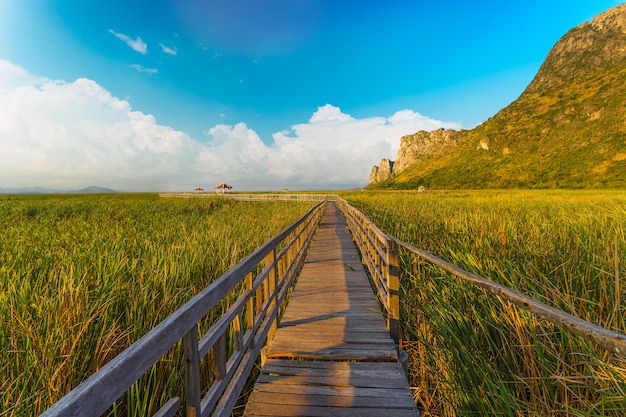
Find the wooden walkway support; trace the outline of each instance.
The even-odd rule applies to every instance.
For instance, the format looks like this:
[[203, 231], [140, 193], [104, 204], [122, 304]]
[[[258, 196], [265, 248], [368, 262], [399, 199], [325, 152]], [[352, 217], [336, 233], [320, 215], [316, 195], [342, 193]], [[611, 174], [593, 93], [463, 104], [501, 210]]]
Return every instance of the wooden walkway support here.
[[261, 372], [245, 410], [244, 416], [419, 416], [402, 366], [398, 361], [397, 347], [388, 330], [371, 286], [354, 244], [348, 232], [345, 218], [332, 203], [328, 208], [306, 259], [295, 289], [273, 340], [268, 344]]

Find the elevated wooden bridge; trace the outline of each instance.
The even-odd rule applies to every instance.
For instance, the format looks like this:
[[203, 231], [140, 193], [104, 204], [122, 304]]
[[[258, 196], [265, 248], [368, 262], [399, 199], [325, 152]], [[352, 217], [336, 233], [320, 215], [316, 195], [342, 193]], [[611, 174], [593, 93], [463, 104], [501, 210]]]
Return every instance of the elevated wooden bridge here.
[[366, 273], [347, 228], [345, 217], [333, 205], [328, 207], [316, 237], [308, 254], [293, 294], [279, 325], [276, 335], [267, 348], [266, 361], [245, 410], [245, 416], [418, 416], [402, 365], [398, 360], [397, 348], [387, 328]]
[[[591, 340], [613, 353], [626, 356], [626, 336], [585, 321], [490, 280], [462, 270], [454, 265], [385, 234], [360, 212], [342, 199], [330, 204], [325, 196], [315, 196], [322, 200], [297, 221], [252, 253], [52, 406], [42, 416], [100, 416], [112, 410], [124, 410], [124, 396], [169, 353], [171, 379], [181, 373], [176, 364], [184, 365], [184, 380], [180, 381], [180, 394], [151, 409], [154, 417], [169, 417], [182, 414], [195, 417], [230, 416], [261, 357], [262, 368], [244, 410], [245, 416], [419, 416], [402, 365], [398, 359], [399, 288], [398, 245], [409, 253], [561, 327]], [[270, 198], [295, 200], [292, 196], [277, 195]], [[211, 318], [219, 305], [221, 313], [217, 318]]]

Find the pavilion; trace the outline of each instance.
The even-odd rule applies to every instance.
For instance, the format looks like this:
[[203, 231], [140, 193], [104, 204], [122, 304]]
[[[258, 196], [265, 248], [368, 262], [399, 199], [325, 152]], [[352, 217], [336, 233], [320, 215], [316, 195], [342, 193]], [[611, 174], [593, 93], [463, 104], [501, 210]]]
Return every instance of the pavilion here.
[[229, 193], [230, 191], [233, 187], [225, 183], [222, 183], [214, 187], [216, 189], [216, 193], [219, 193], [220, 191], [223, 193]]

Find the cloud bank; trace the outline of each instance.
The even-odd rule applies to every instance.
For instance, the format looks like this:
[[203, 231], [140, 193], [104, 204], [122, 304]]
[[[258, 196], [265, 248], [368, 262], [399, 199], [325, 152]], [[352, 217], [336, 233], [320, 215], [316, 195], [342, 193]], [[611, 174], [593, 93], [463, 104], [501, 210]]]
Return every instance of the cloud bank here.
[[366, 184], [371, 166], [384, 157], [395, 157], [401, 136], [420, 130], [430, 130], [442, 127], [459, 128], [456, 124], [437, 121], [410, 110], [402, 110], [389, 117], [354, 118], [329, 104], [319, 107], [306, 123], [297, 124], [273, 135], [274, 143], [267, 146], [255, 131], [243, 123], [232, 125], [220, 124], [207, 129], [205, 137], [197, 139], [168, 126], [160, 125], [153, 116], [132, 109], [129, 102], [115, 97], [94, 81], [83, 78], [71, 82], [57, 81], [33, 75], [11, 62], [0, 60], [0, 187], [7, 188], [35, 186], [62, 189], [78, 189], [92, 184], [124, 191], [184, 191], [199, 186], [208, 189], [221, 182], [229, 182], [238, 190], [278, 190], [284, 187], [295, 189], [334, 189], [359, 187]]

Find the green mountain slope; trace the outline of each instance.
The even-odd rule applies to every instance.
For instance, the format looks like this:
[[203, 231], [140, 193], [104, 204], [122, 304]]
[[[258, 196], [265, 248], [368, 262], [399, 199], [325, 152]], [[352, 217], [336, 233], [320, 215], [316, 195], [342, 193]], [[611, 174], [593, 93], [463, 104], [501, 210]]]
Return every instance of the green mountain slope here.
[[417, 161], [400, 172], [394, 173], [390, 179], [369, 186], [369, 188], [416, 188], [421, 185], [436, 188], [488, 188], [521, 187], [529, 188], [626, 187], [626, 3], [607, 11], [569, 31], [552, 49], [532, 82], [518, 99], [481, 125], [472, 130], [458, 132], [456, 146]]

